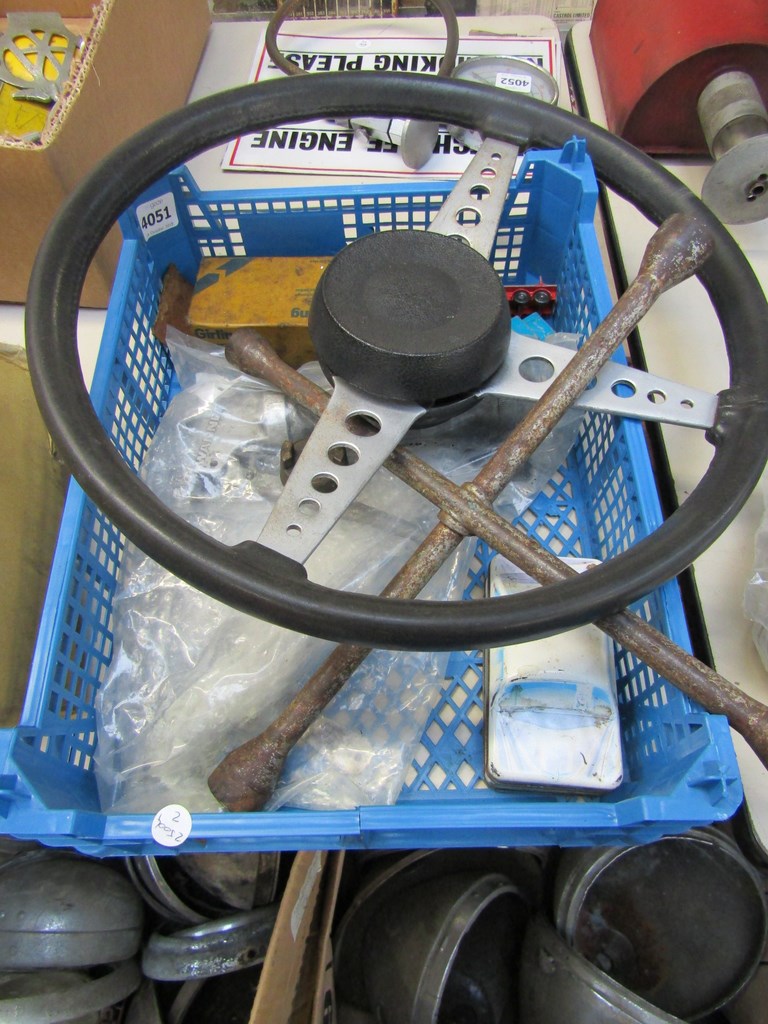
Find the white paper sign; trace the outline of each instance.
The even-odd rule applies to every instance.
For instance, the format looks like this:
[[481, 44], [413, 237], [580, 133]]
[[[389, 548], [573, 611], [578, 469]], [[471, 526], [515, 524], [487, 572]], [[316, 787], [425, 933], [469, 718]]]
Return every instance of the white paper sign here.
[[[369, 138], [361, 131], [355, 131], [329, 121], [316, 120], [261, 131], [238, 138], [227, 147], [222, 166], [225, 170], [266, 171], [308, 174], [334, 174], [375, 177], [459, 177], [473, 154], [442, 126], [431, 158], [417, 171], [406, 167], [392, 142]], [[435, 75], [443, 55], [444, 38], [409, 29], [405, 22], [415, 23], [420, 19], [406, 19], [400, 34], [376, 34], [369, 22], [356, 27], [351, 21], [336, 29], [333, 22], [299, 22], [283, 27], [278, 38], [282, 54], [310, 74], [343, 70], [370, 71], [407, 71]], [[559, 63], [559, 43], [556, 38], [530, 38], [493, 34], [463, 37], [459, 47], [459, 62], [474, 56], [503, 55], [531, 61], [557, 77]], [[266, 52], [262, 36], [256, 55], [253, 81], [261, 81], [282, 76]], [[422, 19], [434, 24], [436, 19]]]

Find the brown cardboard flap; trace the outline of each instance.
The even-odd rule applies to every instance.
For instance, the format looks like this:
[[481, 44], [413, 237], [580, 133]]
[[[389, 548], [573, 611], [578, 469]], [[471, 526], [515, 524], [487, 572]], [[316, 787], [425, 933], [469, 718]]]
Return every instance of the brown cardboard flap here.
[[318, 954], [311, 1019], [311, 1024], [328, 1024], [336, 1019], [333, 965], [331, 934], [345, 857], [344, 850], [330, 853], [326, 871], [326, 877], [323, 889], [323, 903], [318, 932]]
[[296, 855], [270, 943], [251, 1014], [249, 1024], [325, 1024], [329, 1021], [328, 1008], [334, 1004], [330, 935], [344, 860], [344, 851], [301, 851]]
[[[319, 898], [321, 881], [328, 855], [327, 851], [299, 851], [296, 855], [282, 900], [265, 960], [249, 1024], [307, 1024], [311, 999], [300, 998], [299, 985], [304, 958], [308, 950], [308, 940], [314, 919], [321, 913]], [[301, 1006], [294, 1008], [297, 1000], [305, 1006], [302, 1016]]]
[[[65, 100], [56, 106], [41, 145], [0, 144], [0, 219], [3, 225], [3, 245], [0, 249], [0, 301], [24, 302], [31, 268], [44, 233], [66, 195], [87, 175], [96, 163], [137, 130], [185, 103], [202, 52], [211, 18], [207, 0], [102, 0], [101, 4], [56, 0], [48, 5], [9, 2], [0, 6], [0, 13], [41, 8], [58, 11], [65, 20], [75, 17], [91, 18], [91, 26]], [[106, 306], [119, 253], [118, 233], [114, 231], [96, 257], [83, 294], [82, 305]]]

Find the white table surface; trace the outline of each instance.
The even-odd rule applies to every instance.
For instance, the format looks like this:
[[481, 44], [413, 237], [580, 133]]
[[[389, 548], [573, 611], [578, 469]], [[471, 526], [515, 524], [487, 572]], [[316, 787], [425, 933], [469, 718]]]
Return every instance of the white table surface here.
[[[768, 676], [751, 639], [751, 624], [743, 612], [743, 592], [753, 569], [754, 538], [763, 513], [762, 490], [757, 490], [725, 533], [695, 562], [694, 573], [716, 669], [757, 699], [768, 703]], [[639, 332], [650, 371], [715, 392], [728, 385], [727, 363], [721, 329], [702, 286], [693, 280], [665, 294], [643, 321]], [[694, 431], [669, 426], [661, 428], [679, 503], [699, 482], [711, 459], [713, 449]], [[768, 852], [768, 773], [738, 733], [733, 735], [743, 780], [748, 810], [756, 840]], [[628, 280], [634, 276], [653, 226], [627, 202], [610, 192], [608, 200], [619, 252]], [[575, 25], [571, 37], [586, 108], [583, 113], [600, 126], [607, 123], [589, 37], [590, 22]], [[764, 287], [768, 284], [768, 220], [729, 227]], [[711, 164], [704, 160], [665, 160], [663, 164], [700, 197], [702, 184]]]

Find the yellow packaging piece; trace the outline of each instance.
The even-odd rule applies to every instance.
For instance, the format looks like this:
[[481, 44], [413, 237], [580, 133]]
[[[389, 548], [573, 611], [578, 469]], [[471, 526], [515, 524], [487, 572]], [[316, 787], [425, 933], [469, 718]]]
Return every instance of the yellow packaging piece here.
[[48, 118], [49, 108], [41, 103], [23, 99], [15, 99], [13, 87], [3, 83], [0, 87], [0, 135], [6, 135], [15, 138], [23, 138], [41, 133], [45, 126]]
[[2, 580], [0, 591], [0, 727], [12, 727], [18, 723], [26, 691], [30, 663], [62, 507], [67, 476], [62, 466], [52, 455], [49, 439], [34, 399], [23, 350], [0, 345], [0, 460], [4, 481], [0, 489], [0, 520], [3, 524], [3, 543], [0, 552], [0, 573]]
[[254, 327], [263, 333], [283, 360], [295, 368], [316, 357], [308, 333], [309, 309], [316, 286], [331, 257], [227, 257], [202, 259], [188, 312], [189, 332], [200, 338], [221, 344], [239, 327]]

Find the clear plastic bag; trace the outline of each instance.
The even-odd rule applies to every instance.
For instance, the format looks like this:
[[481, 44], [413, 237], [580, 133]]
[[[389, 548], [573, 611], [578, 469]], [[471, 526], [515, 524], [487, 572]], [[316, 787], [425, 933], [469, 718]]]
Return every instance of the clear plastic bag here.
[[[195, 590], [127, 544], [114, 603], [113, 660], [97, 699], [97, 775], [103, 808], [120, 813], [150, 812], [172, 801], [197, 812], [220, 809], [207, 787], [207, 776], [227, 752], [264, 730], [326, 657], [334, 645], [241, 614]], [[307, 436], [312, 421], [281, 394], [229, 367], [220, 349], [170, 331], [168, 340], [181, 388], [168, 407], [141, 468], [144, 481], [180, 516], [228, 545], [257, 538], [280, 491], [279, 459], [282, 442]], [[378, 651], [368, 657], [292, 753], [272, 804], [333, 809], [394, 801], [444, 679], [447, 654]], [[381, 469], [307, 562], [309, 577], [330, 587], [374, 593], [382, 589], [438, 520], [435, 507], [385, 470]], [[472, 478], [510, 429], [510, 405], [488, 399], [449, 423], [414, 432], [408, 439], [416, 452], [458, 484]], [[510, 519], [522, 512], [564, 459], [580, 420], [573, 416], [504, 493], [495, 507]], [[463, 590], [474, 544], [466, 540], [433, 580], [425, 597], [458, 600]], [[324, 379], [317, 365], [304, 370], [319, 383]]]

